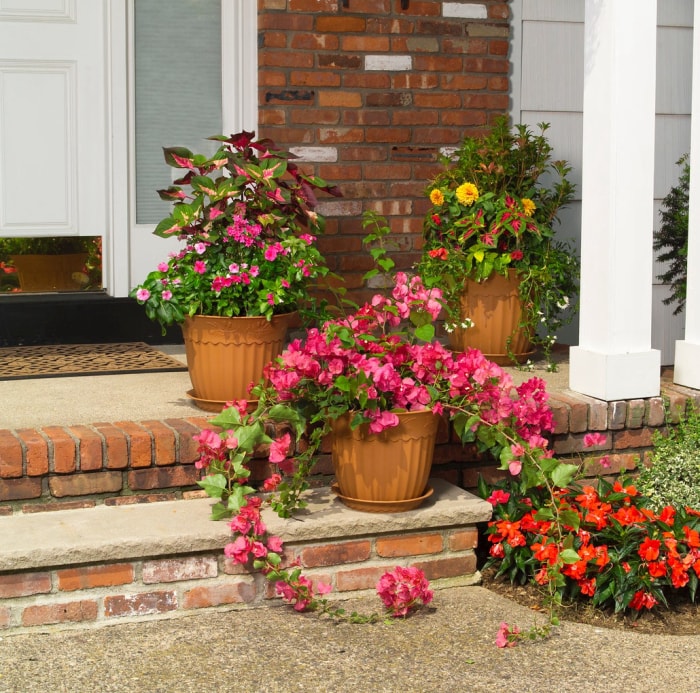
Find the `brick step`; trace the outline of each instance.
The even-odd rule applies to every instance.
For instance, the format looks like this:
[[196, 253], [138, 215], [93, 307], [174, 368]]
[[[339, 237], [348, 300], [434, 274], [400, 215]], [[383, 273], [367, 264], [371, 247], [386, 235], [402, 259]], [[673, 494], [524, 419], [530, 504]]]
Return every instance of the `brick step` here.
[[[212, 499], [190, 499], [149, 504], [96, 507], [63, 511], [48, 523], [44, 514], [18, 514], [0, 518], [0, 629], [11, 632], [91, 626], [185, 615], [194, 611], [256, 607], [273, 599], [272, 591], [264, 577], [224, 557], [222, 549], [232, 538], [226, 522], [209, 520]], [[356, 512], [343, 505], [326, 487], [308, 491], [309, 507], [290, 520], [281, 519], [268, 509], [263, 512], [269, 531], [285, 541], [284, 562], [299, 561], [307, 576], [333, 585], [332, 599], [347, 598], [373, 589], [382, 573], [398, 565], [414, 565], [424, 570], [434, 587], [473, 584], [479, 580], [475, 551], [478, 539], [477, 524], [491, 517], [491, 505], [440, 479], [430, 479], [435, 493], [418, 509], [404, 513], [382, 514]]]
[[[201, 474], [195, 467], [197, 445], [192, 437], [209, 424], [211, 417], [202, 412], [202, 416], [127, 421], [123, 420], [66, 426], [45, 426], [36, 428], [0, 429], [0, 516], [49, 510], [93, 507], [100, 504], [115, 505], [180, 499], [190, 494]], [[637, 469], [649, 459], [654, 432], [663, 430], [666, 423], [665, 399], [671, 421], [675, 423], [689, 400], [700, 406], [700, 392], [677, 385], [662, 379], [662, 393], [659, 397], [611, 402], [605, 402], [567, 390], [551, 391], [549, 403], [552, 409], [555, 427], [552, 437], [552, 448], [558, 457], [580, 460], [606, 454], [610, 465], [604, 473], [613, 474]], [[445, 421], [439, 430], [434, 458], [433, 475], [467, 489], [474, 489], [480, 474], [491, 480], [498, 478], [495, 462], [479, 457], [470, 446], [463, 447]], [[323, 450], [315, 469], [321, 483], [329, 483], [333, 472], [327, 449]], [[584, 437], [590, 431], [606, 434], [606, 443], [592, 451], [585, 450]], [[588, 474], [603, 473], [602, 468], [593, 461], [585, 467]], [[267, 468], [261, 460], [254, 472], [265, 479]]]

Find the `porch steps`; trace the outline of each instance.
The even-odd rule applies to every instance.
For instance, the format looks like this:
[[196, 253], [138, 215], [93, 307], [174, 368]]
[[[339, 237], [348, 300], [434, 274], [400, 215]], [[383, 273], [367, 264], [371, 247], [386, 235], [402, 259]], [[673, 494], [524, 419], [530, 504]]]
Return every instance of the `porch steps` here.
[[[209, 520], [212, 499], [200, 498], [155, 503], [82, 508], [53, 513], [26, 513], [0, 517], [0, 632], [8, 633], [106, 625], [116, 623], [173, 617], [198, 611], [258, 607], [274, 598], [273, 590], [264, 577], [228, 560], [221, 551], [232, 536], [226, 522]], [[434, 494], [418, 509], [404, 513], [379, 514], [358, 512], [345, 507], [326, 486], [307, 492], [309, 505], [293, 519], [283, 520], [267, 508], [262, 514], [270, 532], [281, 537], [285, 542], [284, 562], [288, 565], [298, 561], [307, 577], [333, 585], [332, 599], [343, 599], [373, 589], [382, 573], [398, 565], [414, 565], [424, 570], [434, 587], [474, 584], [479, 580], [475, 550], [478, 538], [477, 524], [491, 518], [491, 505], [441, 479], [430, 479]]]

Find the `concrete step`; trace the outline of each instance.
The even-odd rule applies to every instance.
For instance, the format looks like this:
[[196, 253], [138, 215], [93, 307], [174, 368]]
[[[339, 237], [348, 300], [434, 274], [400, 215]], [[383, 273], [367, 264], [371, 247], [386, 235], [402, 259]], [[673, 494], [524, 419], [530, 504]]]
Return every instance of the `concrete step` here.
[[[195, 499], [126, 506], [101, 506], [44, 514], [18, 514], [0, 518], [0, 628], [13, 632], [60, 627], [77, 627], [182, 615], [198, 609], [244, 608], [257, 606], [275, 596], [263, 576], [225, 558], [222, 549], [232, 538], [226, 522], [209, 520], [212, 499]], [[363, 513], [344, 506], [326, 486], [307, 492], [309, 506], [292, 519], [282, 519], [266, 508], [263, 516], [270, 532], [281, 537], [285, 544], [284, 561], [288, 564], [298, 562], [311, 579], [331, 583], [334, 597], [349, 597], [373, 588], [383, 572], [397, 565], [417, 565], [436, 585], [471, 584], [479, 580], [475, 551], [478, 540], [477, 523], [490, 519], [491, 505], [440, 479], [430, 479], [434, 493], [420, 508], [404, 513]]]

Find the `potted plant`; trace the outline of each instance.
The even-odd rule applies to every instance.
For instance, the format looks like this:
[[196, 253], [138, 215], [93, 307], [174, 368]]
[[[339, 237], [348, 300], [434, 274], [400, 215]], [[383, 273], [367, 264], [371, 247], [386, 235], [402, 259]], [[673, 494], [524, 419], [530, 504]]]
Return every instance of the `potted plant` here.
[[[574, 188], [567, 178], [570, 168], [565, 161], [551, 161], [552, 149], [544, 134], [549, 125], [541, 122], [539, 134], [534, 134], [524, 125], [510, 126], [507, 117], [497, 119], [491, 131], [482, 137], [467, 137], [452, 159], [444, 157], [445, 170], [436, 177], [427, 190], [431, 204], [424, 223], [424, 248], [417, 270], [428, 288], [439, 287], [443, 290], [451, 345], [459, 350], [472, 346], [480, 349], [491, 359], [501, 364], [526, 360], [536, 345], [540, 347], [551, 367], [550, 352], [556, 338], [555, 331], [572, 319], [579, 272], [578, 260], [569, 244], [555, 239], [558, 211], [572, 199]], [[501, 306], [511, 310], [509, 315], [500, 314]], [[492, 330], [499, 327], [501, 334], [492, 334]]]
[[[197, 465], [207, 472], [201, 485], [221, 501], [213, 513], [219, 518], [246, 506], [245, 496], [255, 490], [246, 483], [254, 454], [264, 446], [270, 461], [281, 469], [266, 482], [267, 491], [277, 487], [279, 494], [270, 502], [283, 517], [304, 503], [301, 497], [321, 443], [330, 436], [339, 498], [354, 508], [372, 512], [396, 512], [419, 506], [431, 493], [428, 481], [437, 427], [442, 414], [449, 416], [459, 437], [517, 467], [529, 450], [547, 445], [542, 435], [553, 427], [543, 381], [534, 377], [515, 389], [509, 375], [474, 349], [458, 354], [434, 339], [435, 323], [443, 307], [440, 289], [425, 289], [420, 277], [398, 272], [390, 296], [379, 294], [354, 313], [326, 321], [321, 327], [308, 328], [304, 338], [294, 340], [266, 369], [266, 378], [252, 390], [258, 401], [256, 410], [250, 412], [247, 401], [236, 402], [212, 421], [222, 432], [204, 431], [199, 437], [201, 457]], [[270, 435], [270, 424], [286, 425], [288, 430]], [[381, 266], [389, 267], [381, 249], [373, 249]], [[420, 421], [416, 434], [406, 430], [413, 418]], [[402, 438], [409, 441], [407, 449], [394, 453]]]
[[25, 291], [42, 291], [75, 290], [86, 288], [90, 281], [89, 276], [94, 275], [87, 266], [90, 258], [99, 256], [100, 237], [70, 237], [4, 238], [0, 239], [0, 259], [16, 271], [20, 290]]
[[292, 160], [293, 154], [278, 150], [270, 140], [254, 140], [254, 133], [243, 132], [230, 136], [211, 137], [221, 145], [213, 156], [197, 155], [182, 147], [164, 148], [166, 163], [184, 173], [173, 186], [159, 192], [162, 199], [173, 202], [172, 213], [158, 224], [154, 233], [162, 237], [177, 236], [184, 244], [133, 290], [132, 295], [144, 306], [147, 316], [164, 326], [181, 323], [193, 389], [189, 394], [203, 408], [221, 409], [225, 402], [246, 396], [248, 384], [260, 378], [263, 365], [280, 353], [293, 312], [308, 306], [312, 283], [329, 272], [315, 243], [317, 234], [323, 231], [324, 219], [313, 210], [316, 205], [315, 189], [339, 196], [338, 190], [319, 178], [304, 175]]

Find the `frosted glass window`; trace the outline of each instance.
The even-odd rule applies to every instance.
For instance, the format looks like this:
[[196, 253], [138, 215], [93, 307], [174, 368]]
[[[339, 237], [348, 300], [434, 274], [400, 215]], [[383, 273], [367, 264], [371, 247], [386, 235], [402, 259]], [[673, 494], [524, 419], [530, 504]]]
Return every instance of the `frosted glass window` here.
[[169, 213], [171, 205], [160, 200], [156, 190], [170, 186], [177, 171], [164, 163], [162, 147], [184, 146], [198, 153], [214, 153], [217, 145], [205, 141], [206, 137], [222, 133], [221, 65], [221, 0], [134, 0], [136, 211], [136, 223], [155, 224]]

